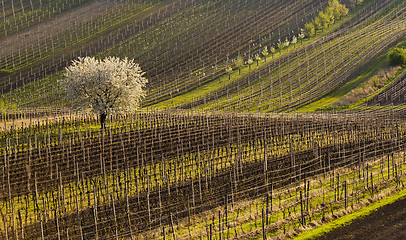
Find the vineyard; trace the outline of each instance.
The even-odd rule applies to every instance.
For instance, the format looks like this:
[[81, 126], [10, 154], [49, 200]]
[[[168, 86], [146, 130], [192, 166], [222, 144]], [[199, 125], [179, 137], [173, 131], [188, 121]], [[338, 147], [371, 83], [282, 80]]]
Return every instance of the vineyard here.
[[393, 104], [398, 105], [402, 105], [405, 99], [404, 97], [405, 95], [405, 82], [406, 72], [404, 72], [398, 76], [394, 79], [389, 87], [375, 96], [373, 98], [369, 99], [367, 103], [370, 105], [391, 105]]
[[[2, 39], [2, 44], [25, 37], [24, 41], [3, 52], [0, 61], [4, 73], [0, 75], [0, 79], [2, 94], [11, 92], [13, 96], [4, 101], [21, 106], [36, 106], [50, 103], [36, 100], [38, 95], [48, 94], [60, 96], [60, 91], [56, 86], [42, 86], [43, 79], [50, 78], [69, 65], [72, 59], [88, 55], [130, 57], [138, 61], [150, 80], [150, 88], [144, 105], [148, 106], [214, 82], [224, 74], [225, 65], [232, 62], [237, 55], [252, 57], [261, 50], [261, 46], [276, 44], [278, 39], [291, 38], [299, 33], [301, 27], [326, 5], [322, 1], [315, 0], [297, 1], [240, 1], [234, 0], [227, 3], [219, 1], [207, 1], [176, 0], [163, 2], [153, 1], [131, 1], [120, 3], [110, 3], [113, 9], [96, 2], [89, 3], [83, 7], [65, 12], [60, 8], [56, 13], [62, 15], [43, 25], [39, 25], [37, 30], [24, 30], [18, 35], [12, 35]], [[48, 25], [58, 24], [62, 19], [70, 23], [56, 29], [49, 29]], [[48, 37], [39, 35], [38, 30], [45, 30], [51, 33]], [[19, 94], [14, 92], [15, 89], [32, 93], [30, 94]], [[63, 2], [51, 0], [49, 4], [53, 3], [61, 6]], [[80, 13], [87, 15], [77, 19]]]
[[[121, 1], [87, 0], [2, 0], [0, 29], [0, 239], [280, 239], [293, 238], [301, 233], [334, 221], [404, 189], [406, 170], [405, 66], [391, 66], [388, 57], [393, 47], [406, 49], [406, 2], [402, 0], [341, 0], [342, 12], [319, 24], [321, 17], [333, 9], [330, 1], [318, 0], [125, 0]], [[58, 82], [72, 61], [85, 56], [130, 58], [140, 65], [149, 82], [139, 111], [123, 114], [108, 114], [105, 125], [100, 126], [97, 113], [75, 110], [72, 102]], [[312, 32], [306, 31], [312, 23], [315, 27]]]
[[255, 238], [263, 235], [276, 236], [315, 222], [331, 218], [341, 211], [352, 209], [363, 204], [364, 200], [388, 191], [395, 186], [404, 185], [405, 131], [403, 112], [370, 112], [344, 115], [283, 115], [177, 112], [146, 113], [110, 119], [109, 129], [92, 129], [93, 118], [65, 119], [44, 125], [34, 125], [3, 132], [2, 140], [4, 144], [1, 177], [3, 236], [7, 239], [65, 239], [141, 237], [158, 239], [223, 238]]

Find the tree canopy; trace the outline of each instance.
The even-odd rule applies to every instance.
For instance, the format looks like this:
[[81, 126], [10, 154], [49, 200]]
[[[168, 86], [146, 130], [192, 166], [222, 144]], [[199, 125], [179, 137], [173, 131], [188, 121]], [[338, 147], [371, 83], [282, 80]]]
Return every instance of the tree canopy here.
[[102, 60], [95, 59], [94, 57], [87, 57], [83, 58], [79, 58], [73, 62], [70, 66], [65, 69], [64, 78], [58, 81], [62, 87], [66, 92], [69, 99], [73, 101], [73, 108], [90, 109], [95, 113], [99, 114], [102, 127], [104, 127], [104, 122], [107, 115], [112, 113], [125, 112], [131, 112], [137, 109], [140, 101], [145, 95], [144, 88], [148, 81], [143, 75], [145, 74], [141, 69], [139, 65], [132, 60], [122, 59], [115, 57], [109, 57]]
[[401, 48], [395, 48], [390, 52], [389, 57], [390, 63], [395, 66], [400, 65], [406, 66], [406, 50]]
[[315, 30], [321, 30], [327, 28], [330, 24], [335, 23], [335, 20], [339, 19], [343, 16], [347, 15], [349, 10], [344, 4], [342, 4], [337, 0], [329, 0], [326, 8], [325, 11], [320, 11], [313, 21], [306, 24], [303, 30], [303, 34], [304, 33], [306, 37], [309, 37], [315, 33]]
[[314, 34], [315, 30], [315, 25], [311, 22], [306, 24], [305, 25], [305, 26], [303, 30], [303, 34], [307, 37], [309, 37]]
[[239, 74], [241, 74], [241, 67], [243, 67], [244, 63], [244, 59], [240, 56], [238, 56], [235, 62], [235, 64], [239, 71]]

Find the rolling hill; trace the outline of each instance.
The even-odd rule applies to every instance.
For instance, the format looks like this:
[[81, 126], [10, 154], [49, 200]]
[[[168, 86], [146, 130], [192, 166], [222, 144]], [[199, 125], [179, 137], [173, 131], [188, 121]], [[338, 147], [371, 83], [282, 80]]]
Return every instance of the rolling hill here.
[[[292, 238], [309, 229], [331, 222], [353, 212], [394, 193], [405, 195], [404, 184], [406, 176], [405, 66], [391, 66], [388, 57], [392, 48], [406, 48], [406, 2], [402, 0], [257, 0], [124, 0], [120, 1], [94, 0], [1, 0], [0, 47], [0, 239], [17, 239], [279, 239]], [[139, 63], [149, 81], [141, 110], [132, 113], [108, 115], [103, 128], [94, 114], [83, 111], [71, 111], [71, 103], [57, 82], [74, 59], [85, 56], [130, 58]]]
[[[277, 48], [278, 42], [291, 41], [300, 34], [302, 28], [326, 8], [327, 1], [279, 1], [275, 0], [247, 1], [236, 0], [224, 1], [193, 1], [189, 0], [151, 1], [98, 2], [92, 1], [74, 2], [67, 5], [62, 1], [36, 2], [23, 1], [14, 7], [8, 2], [3, 3], [3, 36], [0, 41], [3, 47], [0, 57], [0, 80], [3, 104], [6, 108], [16, 106], [59, 106], [66, 105], [56, 80], [61, 77], [61, 71], [79, 56], [94, 56], [98, 57], [113, 56], [132, 58], [139, 62], [149, 80], [148, 93], [142, 107], [155, 108], [177, 108], [224, 109], [242, 111], [302, 111], [308, 109], [318, 109], [335, 104], [331, 101], [320, 101], [340, 90], [340, 98], [363, 82], [347, 86], [368, 66], [405, 37], [405, 5], [402, 1], [372, 0], [360, 3], [344, 2], [350, 9], [349, 15], [337, 20], [326, 29], [318, 30], [315, 36], [301, 40], [282, 49]], [[236, 57], [241, 57], [246, 64], [238, 70], [235, 64]], [[265, 46], [270, 50], [273, 46], [277, 50], [265, 57], [261, 54]], [[257, 55], [262, 59], [248, 66], [247, 61]], [[234, 70], [229, 73], [225, 70], [229, 65]], [[388, 65], [384, 62], [377, 68], [384, 68]]]

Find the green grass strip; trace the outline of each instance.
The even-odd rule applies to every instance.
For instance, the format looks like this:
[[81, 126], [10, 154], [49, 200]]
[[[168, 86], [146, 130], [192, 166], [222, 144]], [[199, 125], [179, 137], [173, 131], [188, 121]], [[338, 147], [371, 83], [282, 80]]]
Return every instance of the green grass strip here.
[[353, 221], [357, 219], [368, 215], [372, 213], [382, 207], [393, 203], [405, 197], [406, 197], [406, 189], [403, 190], [382, 199], [363, 208], [359, 211], [346, 215], [329, 223], [323, 225], [319, 227], [313, 229], [309, 231], [303, 232], [296, 237], [292, 239], [296, 240], [300, 240], [313, 239], [338, 228], [349, 224]]

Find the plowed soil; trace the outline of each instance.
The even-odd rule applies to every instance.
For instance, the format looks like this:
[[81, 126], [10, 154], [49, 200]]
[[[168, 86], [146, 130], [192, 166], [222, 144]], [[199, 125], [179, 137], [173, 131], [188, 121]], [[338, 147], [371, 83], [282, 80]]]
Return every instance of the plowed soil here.
[[356, 220], [346, 226], [339, 228], [320, 237], [316, 240], [351, 239], [361, 240], [366, 239], [370, 240], [374, 239], [381, 240], [397, 240], [406, 239], [406, 199], [404, 198], [392, 204], [384, 206], [371, 214], [362, 218]]

